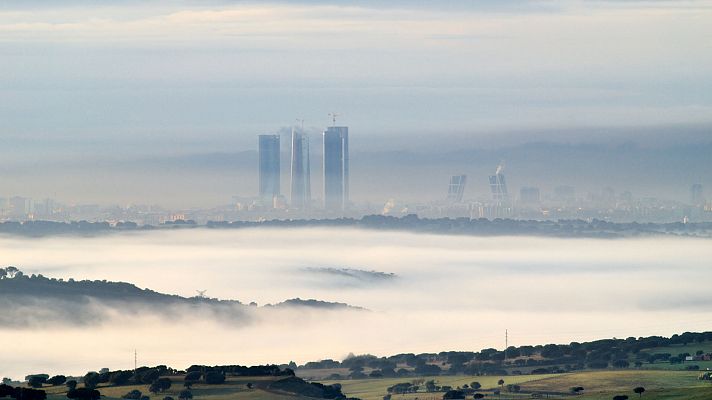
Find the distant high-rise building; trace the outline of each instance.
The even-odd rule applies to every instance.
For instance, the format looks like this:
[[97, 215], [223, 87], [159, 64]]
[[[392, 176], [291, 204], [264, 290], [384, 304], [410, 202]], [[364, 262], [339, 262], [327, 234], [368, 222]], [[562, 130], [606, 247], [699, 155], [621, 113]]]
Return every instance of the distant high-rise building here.
[[333, 126], [326, 129], [323, 134], [323, 171], [324, 177], [323, 182], [324, 208], [332, 210], [342, 210], [346, 208], [349, 200], [349, 164], [348, 141], [348, 127], [339, 127]]
[[505, 179], [503, 172], [503, 165], [498, 165], [495, 175], [489, 176], [489, 181], [492, 194], [494, 201], [498, 203], [505, 203], [509, 201], [509, 196]]
[[697, 183], [699, 184], [695, 184], [691, 185], [690, 190], [690, 200], [692, 205], [701, 205], [705, 203], [704, 197], [703, 188], [702, 184]]
[[274, 197], [280, 195], [280, 139], [279, 135], [266, 135], [259, 135], [259, 196], [261, 201], [265, 204], [272, 205]]
[[526, 204], [538, 204], [540, 201], [540, 192], [539, 188], [535, 187], [522, 187], [520, 190], [520, 197], [521, 203]]
[[447, 200], [451, 202], [462, 202], [466, 181], [467, 175], [455, 175], [450, 178], [450, 181], [448, 189]]
[[293, 128], [291, 141], [292, 145], [291, 160], [291, 207], [301, 209], [307, 208], [311, 202], [310, 164], [309, 139], [307, 135]]

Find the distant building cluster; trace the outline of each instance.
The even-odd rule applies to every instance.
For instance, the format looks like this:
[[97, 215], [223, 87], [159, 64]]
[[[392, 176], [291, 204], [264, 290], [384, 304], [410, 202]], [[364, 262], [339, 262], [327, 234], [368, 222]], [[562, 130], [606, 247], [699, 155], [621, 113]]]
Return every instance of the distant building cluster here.
[[[282, 137], [278, 134], [258, 134], [258, 196], [237, 197], [229, 204], [208, 209], [167, 210], [159, 206], [137, 205], [104, 207], [94, 204], [72, 205], [62, 204], [52, 199], [36, 200], [18, 196], [0, 198], [0, 220], [103, 221], [113, 224], [126, 221], [151, 225], [187, 223], [203, 224], [212, 221], [351, 217], [375, 214], [398, 216], [413, 214], [426, 218], [504, 218], [542, 220], [575, 219], [589, 220], [596, 219], [617, 222], [631, 222], [712, 221], [712, 202], [707, 201], [702, 183], [693, 183], [689, 189], [689, 202], [659, 200], [655, 198], [635, 198], [628, 190], [620, 193], [609, 187], [603, 189], [598, 193], [579, 194], [574, 186], [560, 185], [544, 188], [528, 185], [512, 190], [505, 176], [505, 166], [501, 162], [491, 174], [473, 179], [462, 173], [450, 176], [445, 196], [441, 200], [405, 201], [394, 198], [388, 198], [379, 203], [353, 203], [350, 194], [349, 127], [336, 125], [336, 114], [332, 114], [332, 125], [323, 130], [321, 136], [321, 194], [313, 197], [311, 167], [311, 139], [302, 126], [292, 128], [288, 151], [283, 152]], [[283, 154], [288, 154], [289, 170], [288, 175], [283, 174]], [[474, 185], [479, 196], [468, 195]], [[288, 180], [288, 190], [283, 193], [282, 186]]]
[[[466, 201], [465, 188], [468, 180], [466, 175], [454, 175], [450, 177], [446, 198], [443, 204], [418, 205], [399, 207], [406, 212], [413, 212], [424, 217], [446, 217], [534, 219], [600, 219], [620, 222], [635, 221], [663, 222], [670, 221], [705, 221], [712, 220], [712, 204], [706, 200], [702, 185], [698, 183], [690, 185], [689, 204], [651, 198], [635, 199], [629, 191], [618, 194], [610, 187], [604, 188], [600, 194], [589, 193], [584, 197], [578, 197], [574, 187], [566, 185], [555, 186], [550, 195], [544, 198], [539, 187], [525, 186], [520, 188], [518, 198], [513, 197], [510, 193], [504, 173], [504, 166], [500, 164], [493, 175], [488, 176], [490, 199], [481, 198]], [[391, 198], [388, 204], [388, 211], [400, 209]]]

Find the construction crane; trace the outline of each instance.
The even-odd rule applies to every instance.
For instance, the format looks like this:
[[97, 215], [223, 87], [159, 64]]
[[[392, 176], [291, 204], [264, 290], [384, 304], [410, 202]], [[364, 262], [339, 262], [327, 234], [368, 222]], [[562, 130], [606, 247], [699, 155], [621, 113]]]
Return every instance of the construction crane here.
[[206, 290], [196, 290], [197, 294], [197, 297], [202, 299], [205, 298], [206, 298], [205, 293], [208, 291]]
[[329, 113], [329, 115], [332, 119], [333, 126], [335, 127], [336, 125], [336, 117], [341, 115], [335, 112], [331, 112], [333, 113]]

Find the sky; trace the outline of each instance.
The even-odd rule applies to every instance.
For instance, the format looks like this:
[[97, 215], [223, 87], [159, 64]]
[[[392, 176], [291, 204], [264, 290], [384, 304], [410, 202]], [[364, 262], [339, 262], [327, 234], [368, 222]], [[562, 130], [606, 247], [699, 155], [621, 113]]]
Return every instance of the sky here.
[[[353, 151], [445, 151], [548, 141], [568, 143], [633, 142], [645, 145], [711, 142], [712, 113], [712, 1], [459, 1], [431, 2], [321, 1], [269, 2], [213, 1], [7, 1], [0, 4], [0, 155], [5, 195], [59, 196], [68, 200], [108, 202], [95, 193], [136, 192], [144, 199], [152, 194], [126, 185], [115, 190], [102, 183], [115, 172], [93, 176], [71, 175], [61, 168], [69, 162], [82, 171], [97, 170], [106, 159], [132, 163], [141, 158], [255, 150], [257, 133], [284, 132], [300, 118], [315, 137], [330, 122], [329, 113], [338, 112], [337, 123], [350, 126]], [[49, 172], [60, 171], [68, 180], [69, 191]], [[180, 174], [159, 178], [175, 182]], [[222, 199], [244, 192], [220, 193]], [[131, 182], [117, 175], [115, 181]]]
[[712, 123], [712, 89], [712, 1], [622, 1], [445, 2], [445, 7], [426, 2], [395, 2], [383, 7], [380, 2], [219, 2], [98, 2], [64, 1], [6, 1], [0, 9], [0, 49], [2, 56], [0, 127], [6, 137], [43, 145], [61, 143], [116, 150], [141, 143], [159, 151], [161, 147], [182, 150], [240, 142], [238, 136], [250, 143], [256, 134], [294, 124], [296, 118], [304, 118], [308, 126], [320, 128], [329, 122], [328, 112], [341, 112], [340, 121], [363, 134], [422, 132], [485, 132], [493, 130], [603, 126], [645, 126]]
[[[133, 368], [133, 349], [138, 351], [140, 364], [185, 368], [190, 365], [282, 363], [344, 358], [348, 353], [386, 356], [405, 352], [476, 351], [490, 347], [502, 349], [507, 328], [510, 346], [673, 334], [688, 331], [710, 331], [711, 293], [697, 289], [709, 274], [710, 239], [680, 238], [581, 239], [453, 236], [331, 228], [265, 229], [137, 232], [94, 237], [55, 236], [42, 238], [0, 237], [3, 265], [15, 265], [27, 274], [41, 274], [52, 278], [124, 281], [165, 293], [194, 296], [197, 290], [207, 290], [207, 296], [266, 305], [296, 297], [348, 303], [370, 311], [278, 310], [257, 313], [244, 323], [193, 310], [174, 313], [137, 312], [138, 307], [104, 307], [103, 318], [90, 325], [74, 325], [65, 312], [53, 313], [43, 304], [50, 299], [36, 299], [18, 308], [7, 307], [6, 320], [12, 321], [12, 311], [22, 314], [17, 321], [37, 321], [37, 325], [0, 325], [0, 342], [13, 344], [15, 352], [4, 354], [0, 375], [17, 378], [32, 373], [85, 374], [88, 370]], [[395, 274], [391, 279], [361, 279], [369, 272], [348, 276], [332, 272], [344, 269]], [[81, 349], [67, 358], [67, 349]]]

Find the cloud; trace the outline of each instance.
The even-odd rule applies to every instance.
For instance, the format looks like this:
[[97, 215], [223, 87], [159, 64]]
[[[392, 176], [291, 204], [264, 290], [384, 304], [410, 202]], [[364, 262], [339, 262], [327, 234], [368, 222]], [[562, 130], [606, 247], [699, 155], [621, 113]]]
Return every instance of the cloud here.
[[11, 297], [0, 294], [0, 306], [4, 311], [0, 316], [0, 323], [4, 329], [35, 330], [44, 330], [58, 328], [79, 327], [85, 329], [95, 329], [102, 326], [113, 326], [120, 320], [147, 318], [153, 319], [158, 323], [167, 323], [192, 325], [196, 319], [206, 319], [218, 321], [234, 329], [250, 324], [253, 319], [253, 312], [248, 307], [237, 304], [210, 304], [204, 303], [188, 304], [177, 302], [173, 303], [124, 300], [120, 299], [109, 300], [90, 297], [75, 298], [35, 296], [24, 295]]
[[[3, 264], [20, 265], [26, 274], [40, 273], [58, 278], [126, 281], [167, 293], [193, 296], [196, 289], [207, 289], [210, 297], [240, 299], [244, 303], [275, 304], [287, 299], [314, 299], [363, 306], [370, 313], [312, 307], [242, 307], [238, 310], [125, 304], [120, 302], [77, 301], [73, 303], [21, 300], [26, 308], [17, 308], [17, 299], [0, 304], [3, 310], [18, 310], [3, 317], [0, 340], [14, 344], [26, 358], [0, 367], [0, 375], [18, 376], [33, 372], [37, 364], [48, 365], [47, 373], [81, 373], [102, 367], [123, 368], [124, 355], [130, 361], [137, 346], [142, 363], [184, 367], [191, 364], [298, 362], [341, 357], [351, 352], [385, 355], [403, 352], [436, 352], [448, 349], [477, 349], [496, 346], [504, 329], [509, 329], [514, 345], [671, 333], [706, 329], [705, 297], [680, 294], [697, 292], [708, 274], [707, 260], [712, 257], [708, 239], [662, 238], [607, 240], [430, 235], [345, 229], [302, 229], [198, 230], [123, 234], [91, 238], [51, 237], [39, 239], [0, 237]], [[65, 352], [53, 351], [53, 343], [70, 348], [82, 347], [84, 358], [68, 364]], [[367, 280], [382, 276], [377, 270], [397, 275], [380, 284]], [[24, 328], [7, 328], [15, 318], [24, 323]], [[42, 348], [29, 348], [29, 343], [50, 343]], [[460, 328], [443, 330], [443, 325]]]
[[[458, 2], [438, 7], [402, 2], [384, 8], [380, 3], [292, 2], [261, 3], [237, 2], [173, 2], [88, 4], [63, 6], [41, 1], [34, 7], [13, 3], [0, 10], [0, 47], [4, 53], [0, 100], [9, 106], [0, 112], [0, 128], [10, 136], [44, 142], [74, 138], [78, 154], [99, 150], [113, 152], [116, 143], [135, 150], [160, 137], [181, 147], [208, 146], [212, 151], [224, 149], [225, 142], [289, 124], [296, 112], [318, 126], [326, 123], [328, 110], [338, 108], [345, 116], [344, 120], [359, 133], [410, 132], [414, 130], [475, 132], [511, 130], [614, 126], [645, 126], [676, 123], [710, 122], [710, 43], [709, 2], [625, 2], [624, 6], [616, 2], [508, 2], [496, 6]], [[51, 149], [52, 156], [70, 150], [56, 146]]]

